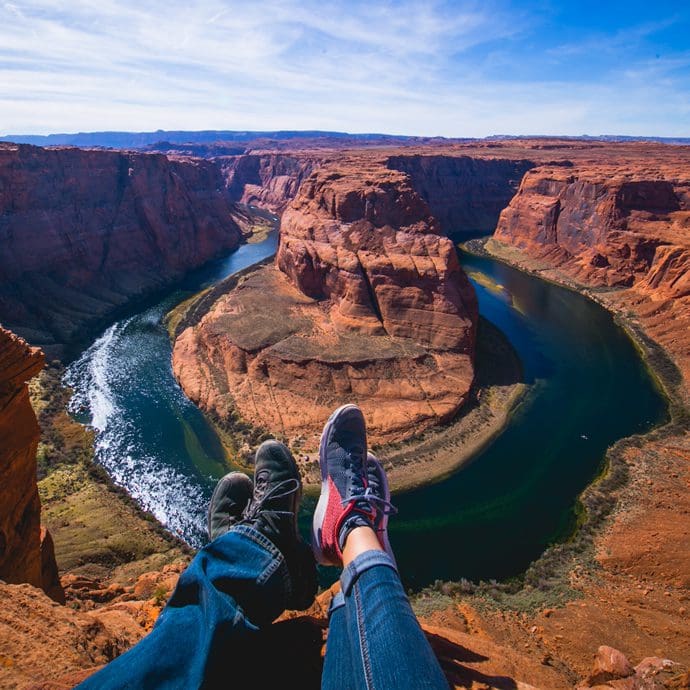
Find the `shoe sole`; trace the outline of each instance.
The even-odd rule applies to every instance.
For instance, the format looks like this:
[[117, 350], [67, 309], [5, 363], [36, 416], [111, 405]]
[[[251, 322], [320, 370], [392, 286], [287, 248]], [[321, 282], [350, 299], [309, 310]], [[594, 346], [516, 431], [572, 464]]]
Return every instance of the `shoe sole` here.
[[312, 526], [312, 548], [316, 561], [323, 565], [332, 565], [337, 566], [341, 564], [337, 561], [333, 561], [324, 554], [321, 548], [321, 532], [329, 500], [329, 488], [327, 463], [321, 459], [325, 457], [328, 436], [337, 417], [345, 410], [351, 408], [359, 409], [355, 404], [347, 404], [338, 408], [332, 413], [324, 427], [320, 440], [319, 453], [319, 461], [322, 480], [321, 485], [321, 493], [315, 511]]

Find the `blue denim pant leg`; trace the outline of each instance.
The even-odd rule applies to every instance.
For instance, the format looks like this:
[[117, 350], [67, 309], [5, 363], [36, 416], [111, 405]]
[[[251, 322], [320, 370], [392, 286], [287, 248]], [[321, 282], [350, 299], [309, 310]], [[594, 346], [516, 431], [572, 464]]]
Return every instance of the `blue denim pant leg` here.
[[329, 610], [329, 623], [321, 686], [323, 690], [356, 690], [351, 652], [345, 607], [345, 599], [341, 590], [333, 597]]
[[175, 590], [151, 632], [134, 647], [78, 686], [82, 690], [106, 690], [125, 688], [187, 689], [216, 687], [235, 688], [246, 687], [253, 672], [260, 627], [271, 622], [283, 611], [289, 594], [290, 580], [283, 557], [276, 547], [261, 534], [241, 524], [209, 544], [200, 551], [180, 577]]
[[[449, 685], [429, 644], [421, 629], [408, 601], [392, 559], [384, 551], [368, 551], [360, 555], [345, 568], [340, 579], [344, 598], [344, 625], [346, 629], [352, 668], [352, 686], [358, 690], [447, 690]], [[322, 684], [324, 690], [347, 687], [347, 681], [330, 673], [344, 673], [345, 663], [328, 663], [329, 645], [334, 631], [330, 629], [327, 644], [327, 655]], [[345, 656], [341, 642], [331, 650]]]

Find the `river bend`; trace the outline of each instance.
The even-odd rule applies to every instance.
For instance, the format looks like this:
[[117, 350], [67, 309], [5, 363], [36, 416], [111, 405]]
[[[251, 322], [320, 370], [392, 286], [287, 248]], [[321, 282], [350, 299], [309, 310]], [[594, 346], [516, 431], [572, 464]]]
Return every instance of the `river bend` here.
[[[520, 356], [532, 392], [519, 407], [504, 431], [466, 466], [439, 483], [396, 496], [399, 515], [390, 522], [391, 541], [407, 586], [418, 588], [439, 579], [501, 579], [520, 573], [552, 542], [566, 537], [574, 528], [576, 497], [600, 470], [606, 448], [620, 438], [649, 429], [664, 419], [667, 408], [631, 341], [604, 308], [578, 294], [491, 260], [463, 254], [461, 259], [477, 290], [481, 314], [505, 332]], [[274, 231], [264, 242], [243, 245], [229, 256], [194, 273], [158, 304], [123, 318], [106, 329], [67, 369], [64, 381], [75, 390], [70, 407], [75, 416], [96, 430], [96, 458], [119, 484], [172, 531], [197, 548], [205, 542], [205, 510], [215, 482], [226, 470], [219, 440], [198, 409], [185, 397], [171, 373], [171, 345], [162, 320], [165, 313], [185, 297], [276, 252], [277, 235]], [[300, 524], [306, 532], [314, 501], [307, 499]]]

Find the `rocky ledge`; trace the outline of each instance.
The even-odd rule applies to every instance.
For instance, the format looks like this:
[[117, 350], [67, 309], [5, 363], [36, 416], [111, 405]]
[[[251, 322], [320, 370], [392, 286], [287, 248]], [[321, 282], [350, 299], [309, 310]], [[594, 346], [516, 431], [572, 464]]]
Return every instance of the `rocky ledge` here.
[[319, 168], [304, 183], [282, 217], [280, 244], [275, 265], [266, 266], [239, 281], [235, 289], [220, 295], [203, 316], [183, 325], [174, 345], [173, 371], [188, 396], [222, 422], [237, 414], [248, 423], [282, 435], [305, 450], [315, 448], [321, 427], [331, 410], [346, 401], [358, 401], [369, 421], [372, 443], [404, 440], [452, 417], [466, 401], [474, 376], [473, 359], [477, 314], [475, 294], [460, 265], [452, 242], [443, 235], [427, 204], [412, 187], [408, 174], [386, 168], [382, 163], [354, 158]]
[[0, 579], [10, 583], [26, 582], [43, 589], [55, 600], [64, 602], [64, 595], [59, 582], [51, 534], [39, 524], [41, 507], [36, 477], [36, 453], [40, 432], [30, 400], [26, 382], [40, 371], [44, 364], [44, 355], [39, 349], [30, 347], [19, 337], [0, 327]]

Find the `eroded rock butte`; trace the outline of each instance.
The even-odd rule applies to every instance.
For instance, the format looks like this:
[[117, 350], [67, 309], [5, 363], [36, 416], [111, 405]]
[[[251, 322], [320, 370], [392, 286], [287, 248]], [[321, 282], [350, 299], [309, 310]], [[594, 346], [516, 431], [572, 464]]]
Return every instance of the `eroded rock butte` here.
[[[619, 509], [594, 540], [596, 569], [588, 557], [567, 566], [568, 583], [579, 595], [564, 605], [537, 611], [472, 606], [471, 600], [431, 599], [438, 609], [425, 615], [424, 627], [453, 687], [554, 688], [590, 687], [683, 688], [690, 684], [690, 629], [687, 615], [690, 565], [689, 511], [690, 439], [686, 428], [676, 427], [626, 445], [624, 461], [630, 478], [615, 494]], [[447, 170], [443, 157], [470, 155], [474, 158], [526, 160], [540, 167], [526, 182], [501, 221], [500, 248], [505, 258], [561, 282], [589, 286], [606, 305], [633, 319], [671, 355], [686, 377], [678, 381], [678, 394], [688, 399], [688, 383], [687, 222], [690, 152], [687, 148], [650, 145], [613, 145], [539, 140], [534, 142], [494, 142], [486, 145], [437, 147], [438, 167]], [[184, 563], [162, 567], [160, 560], [151, 561], [153, 571], [142, 575], [119, 568], [108, 578], [72, 573], [63, 578], [69, 606], [60, 606], [29, 584], [0, 584], [0, 664], [3, 683], [9, 687], [68, 688], [138, 640], [151, 626]], [[16, 338], [0, 332], [1, 509], [1, 529], [6, 537], [17, 522], [16, 502], [27, 518], [26, 542], [4, 539], [2, 546], [13, 548], [11, 561], [0, 559], [2, 566], [37, 584], [39, 524], [36, 511], [34, 458], [37, 429], [25, 393], [24, 381], [40, 367], [41, 356]], [[317, 324], [331, 323], [335, 336], [342, 337], [338, 319], [351, 319], [355, 338], [373, 325], [386, 330], [368, 291], [340, 292], [340, 281], [331, 281], [327, 298], [307, 296], [280, 270], [272, 266], [265, 274], [280, 284], [275, 294], [308, 313], [320, 304], [326, 314]], [[318, 687], [320, 634], [325, 632], [328, 591], [302, 619], [283, 621], [291, 669], [297, 666], [302, 687]], [[340, 256], [354, 266], [357, 252], [334, 243], [330, 249], [305, 238], [298, 222], [294, 232], [295, 258], [311, 256], [324, 276], [338, 275]], [[469, 208], [497, 214], [494, 206], [461, 198], [436, 201], [414, 171], [403, 170], [445, 228]], [[333, 227], [332, 235], [349, 235], [347, 216], [332, 214], [328, 206], [310, 210], [318, 227]], [[240, 174], [233, 196], [269, 203], [269, 196], [241, 185], [258, 184]], [[294, 188], [283, 183], [273, 186], [276, 211], [288, 202]], [[89, 171], [79, 167], [72, 183], [97, 194], [82, 178]], [[365, 157], [386, 164], [386, 156], [402, 156], [400, 150]], [[44, 294], [46, 305], [62, 304], [63, 295]], [[22, 251], [44, 256], [40, 246], [25, 242]], [[239, 288], [265, 299], [251, 284], [252, 278]], [[82, 160], [110, 157], [112, 152], [93, 152]], [[558, 177], [552, 191], [538, 177]], [[0, 221], [6, 229], [13, 208], [9, 205]], [[76, 256], [89, 247], [75, 242], [70, 250]], [[102, 572], [102, 562], [86, 563], [82, 567]], [[306, 635], [297, 634], [304, 623], [317, 626]], [[79, 263], [65, 258], [65, 276]], [[602, 166], [613, 162], [626, 180]], [[39, 312], [31, 326], [40, 331], [43, 317]], [[12, 171], [21, 178], [27, 158]], [[15, 283], [14, 305], [20, 303], [19, 283]], [[558, 197], [559, 210], [555, 215], [548, 210]], [[55, 175], [67, 174], [68, 167], [51, 169]], [[633, 195], [625, 185], [632, 180], [637, 184]], [[64, 555], [56, 535], [58, 561]], [[425, 160], [416, 169], [435, 166]], [[476, 193], [491, 186], [476, 184]], [[677, 207], [665, 183], [671, 184]], [[0, 578], [13, 578], [5, 568]], [[63, 212], [57, 205], [55, 219]]]
[[473, 354], [477, 314], [475, 293], [461, 269], [452, 242], [442, 234], [425, 201], [414, 190], [407, 174], [375, 164], [363, 169], [358, 160], [342, 161], [336, 166], [323, 165], [306, 180], [282, 216], [280, 244], [276, 262], [242, 279], [235, 289], [220, 297], [198, 323], [184, 328], [174, 344], [173, 369], [185, 392], [200, 406], [226, 420], [235, 410], [247, 421], [315, 449], [324, 418], [345, 400], [357, 400], [367, 416], [372, 442], [401, 440], [452, 417], [466, 400], [473, 378]]

